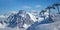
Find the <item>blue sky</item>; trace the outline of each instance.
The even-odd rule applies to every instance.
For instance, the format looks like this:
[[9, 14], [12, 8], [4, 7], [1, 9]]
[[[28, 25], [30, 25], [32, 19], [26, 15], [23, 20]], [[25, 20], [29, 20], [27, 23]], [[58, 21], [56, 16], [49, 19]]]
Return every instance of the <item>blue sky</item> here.
[[15, 11], [24, 10], [29, 11], [33, 10], [40, 11], [41, 9], [45, 9], [47, 6], [51, 5], [56, 2], [60, 3], [60, 0], [0, 0], [0, 14], [4, 14], [8, 12], [9, 11]]

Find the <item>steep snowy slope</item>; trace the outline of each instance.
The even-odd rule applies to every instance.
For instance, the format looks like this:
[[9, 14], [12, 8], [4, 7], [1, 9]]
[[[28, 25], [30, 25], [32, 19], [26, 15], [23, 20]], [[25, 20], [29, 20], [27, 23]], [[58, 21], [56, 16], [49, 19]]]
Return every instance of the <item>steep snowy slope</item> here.
[[35, 27], [35, 30], [60, 30], [60, 21], [58, 21], [53, 23], [47, 24], [42, 24]]

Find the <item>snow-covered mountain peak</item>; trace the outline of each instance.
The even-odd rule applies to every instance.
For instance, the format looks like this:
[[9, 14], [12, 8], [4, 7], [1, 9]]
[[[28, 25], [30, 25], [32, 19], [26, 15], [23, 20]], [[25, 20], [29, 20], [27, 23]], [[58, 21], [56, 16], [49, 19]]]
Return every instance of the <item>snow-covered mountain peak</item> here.
[[[38, 14], [41, 12], [31, 12], [33, 11], [29, 12], [28, 12], [24, 10], [20, 10], [19, 12], [15, 14], [15, 13], [10, 14], [5, 22], [7, 26], [8, 27], [14, 28], [15, 27], [24, 28], [28, 29], [27, 28], [36, 22], [40, 22], [45, 20], [44, 19], [44, 17], [40, 17], [41, 14]], [[43, 15], [48, 16], [48, 12], [44, 12], [46, 13]], [[45, 18], [46, 20], [47, 18], [48, 17]], [[7, 25], [7, 24], [8, 24], [9, 25]]]

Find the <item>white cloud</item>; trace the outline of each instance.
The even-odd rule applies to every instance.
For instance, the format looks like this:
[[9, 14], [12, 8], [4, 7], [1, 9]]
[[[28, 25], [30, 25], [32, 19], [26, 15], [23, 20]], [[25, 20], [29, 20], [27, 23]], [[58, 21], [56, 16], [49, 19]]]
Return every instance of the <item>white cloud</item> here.
[[0, 18], [6, 18], [10, 15], [12, 14], [16, 14], [18, 12], [14, 11], [10, 11], [5, 14], [3, 15], [0, 15]]
[[8, 15], [8, 16], [13, 14], [17, 14], [19, 12], [15, 11], [7, 11], [9, 12], [5, 14]]
[[11, 15], [17, 14], [17, 11], [8, 11], [6, 14], [0, 15], [0, 18], [7, 18]]
[[0, 18], [5, 18], [7, 16], [1, 15], [0, 14]]
[[41, 7], [41, 5], [37, 5], [34, 7], [39, 8]]
[[16, 14], [18, 12], [16, 11], [10, 11], [7, 13], [12, 13]]
[[27, 5], [23, 6], [23, 8], [28, 9], [32, 8], [29, 6], [25, 6]]

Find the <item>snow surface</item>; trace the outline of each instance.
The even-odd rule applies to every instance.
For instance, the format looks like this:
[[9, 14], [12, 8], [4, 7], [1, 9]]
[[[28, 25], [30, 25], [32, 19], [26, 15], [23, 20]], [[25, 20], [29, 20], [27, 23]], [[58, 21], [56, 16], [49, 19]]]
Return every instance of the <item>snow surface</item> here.
[[59, 21], [57, 22], [56, 22], [48, 24], [43, 24], [39, 25], [34, 29], [39, 30], [60, 30], [60, 21]]
[[35, 19], [38, 17], [35, 16], [30, 13], [28, 13], [33, 21], [35, 22], [38, 21], [38, 22], [43, 20], [44, 18], [39, 17], [37, 18], [39, 19]]
[[[38, 25], [36, 28], [35, 26], [35, 30], [60, 30], [60, 21], [56, 22], [48, 24], [44, 24]], [[0, 28], [0, 30], [27, 30], [24, 28], [18, 29], [16, 28], [12, 28], [14, 29], [10, 28], [6, 27], [8, 28]]]

